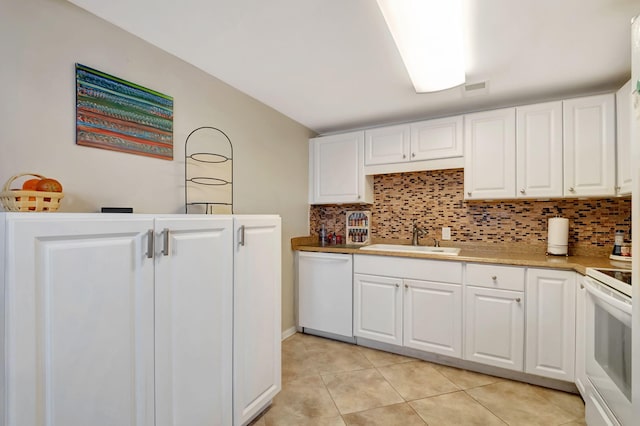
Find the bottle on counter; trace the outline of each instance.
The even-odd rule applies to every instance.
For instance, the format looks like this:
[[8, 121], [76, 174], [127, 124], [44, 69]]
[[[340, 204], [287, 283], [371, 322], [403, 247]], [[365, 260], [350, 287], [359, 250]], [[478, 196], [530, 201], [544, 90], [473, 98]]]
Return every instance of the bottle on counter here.
[[617, 256], [621, 256], [622, 254], [622, 248], [624, 241], [624, 231], [620, 230], [615, 232], [614, 243], [612, 254]]
[[319, 242], [321, 245], [325, 245], [327, 241], [327, 233], [326, 228], [324, 224], [321, 224], [321, 227], [319, 231]]

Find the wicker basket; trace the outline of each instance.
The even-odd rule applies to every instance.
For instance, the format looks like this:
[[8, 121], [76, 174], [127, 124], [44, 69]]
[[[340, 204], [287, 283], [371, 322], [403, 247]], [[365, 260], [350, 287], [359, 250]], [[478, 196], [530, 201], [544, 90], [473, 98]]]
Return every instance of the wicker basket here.
[[50, 192], [30, 190], [10, 189], [11, 184], [17, 179], [24, 176], [32, 176], [42, 179], [46, 177], [40, 175], [31, 173], [14, 175], [6, 182], [0, 193], [0, 202], [6, 212], [53, 212], [59, 209], [60, 202], [64, 195], [62, 192]]

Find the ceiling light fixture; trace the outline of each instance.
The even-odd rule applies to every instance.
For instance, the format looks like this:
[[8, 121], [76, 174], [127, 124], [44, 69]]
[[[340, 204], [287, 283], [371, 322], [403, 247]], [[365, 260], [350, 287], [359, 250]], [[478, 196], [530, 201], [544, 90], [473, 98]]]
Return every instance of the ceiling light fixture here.
[[376, 0], [400, 53], [416, 91], [420, 93], [438, 91], [457, 86], [465, 82], [463, 39], [463, 27], [462, 0]]

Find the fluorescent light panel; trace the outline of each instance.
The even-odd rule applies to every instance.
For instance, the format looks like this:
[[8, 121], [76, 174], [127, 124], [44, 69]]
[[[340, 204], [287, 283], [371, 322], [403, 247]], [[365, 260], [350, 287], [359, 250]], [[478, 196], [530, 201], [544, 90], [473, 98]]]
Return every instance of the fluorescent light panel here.
[[376, 0], [379, 6], [396, 44], [417, 93], [440, 91], [462, 84], [465, 80], [463, 38], [462, 0]]

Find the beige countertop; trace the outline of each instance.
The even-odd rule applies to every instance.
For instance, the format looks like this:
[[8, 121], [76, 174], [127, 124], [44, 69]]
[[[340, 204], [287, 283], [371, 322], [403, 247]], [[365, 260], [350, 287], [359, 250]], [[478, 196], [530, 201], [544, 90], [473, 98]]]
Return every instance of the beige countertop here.
[[[292, 249], [299, 251], [372, 255], [377, 255], [445, 260], [463, 262], [487, 263], [520, 266], [527, 266], [573, 270], [584, 275], [587, 267], [631, 269], [631, 262], [623, 262], [610, 260], [607, 255], [593, 255], [559, 256], [546, 255], [543, 247], [538, 246], [529, 248], [519, 246], [517, 250], [512, 246], [506, 245], [497, 249], [494, 244], [490, 245], [476, 244], [447, 244], [447, 246], [459, 247], [462, 251], [457, 255], [453, 255], [418, 253], [410, 253], [368, 250], [361, 250], [359, 245], [327, 245], [321, 246], [318, 242], [316, 237], [298, 237], [291, 240]], [[374, 241], [374, 243], [399, 243], [387, 241]]]

